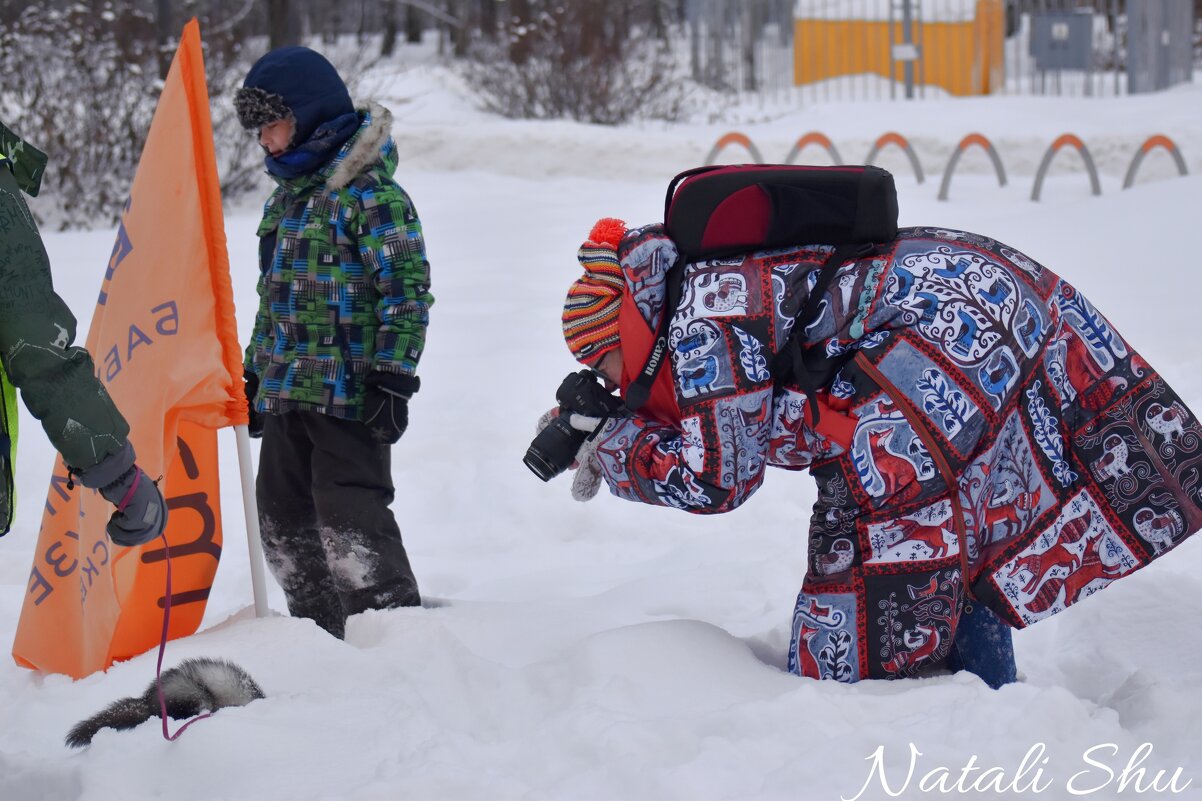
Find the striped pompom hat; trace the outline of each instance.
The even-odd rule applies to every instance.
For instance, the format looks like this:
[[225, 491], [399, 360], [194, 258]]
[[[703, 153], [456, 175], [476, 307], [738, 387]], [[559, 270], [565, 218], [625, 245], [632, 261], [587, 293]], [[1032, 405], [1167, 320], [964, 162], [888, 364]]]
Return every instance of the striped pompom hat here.
[[585, 273], [569, 287], [565, 302], [562, 321], [565, 340], [574, 357], [582, 363], [593, 365], [603, 356], [619, 345], [618, 316], [625, 285], [617, 253], [617, 247], [626, 230], [625, 223], [619, 219], [605, 218], [596, 223], [578, 252], [578, 259]]

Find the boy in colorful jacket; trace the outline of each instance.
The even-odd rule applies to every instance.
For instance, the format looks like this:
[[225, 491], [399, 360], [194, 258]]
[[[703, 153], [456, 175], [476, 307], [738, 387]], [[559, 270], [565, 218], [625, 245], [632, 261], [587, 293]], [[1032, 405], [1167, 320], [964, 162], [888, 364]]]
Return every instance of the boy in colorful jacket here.
[[[755, 493], [768, 466], [811, 471], [819, 487], [809, 531], [809, 566], [794, 612], [789, 667], [799, 675], [844, 681], [915, 676], [963, 658], [976, 657], [982, 675], [994, 687], [1008, 679], [986, 663], [1009, 644], [988, 621], [997, 617], [1018, 629], [1056, 614], [1164, 554], [1202, 526], [1202, 427], [1173, 391], [1077, 290], [1026, 255], [985, 236], [935, 228], [905, 228], [872, 255], [847, 260], [837, 271], [814, 323], [798, 334], [806, 347], [832, 358], [855, 354], [810, 400], [790, 376], [773, 375], [773, 358], [791, 341], [794, 312], [804, 304], [831, 246], [814, 245], [687, 264], [680, 303], [665, 311], [666, 277], [678, 248], [658, 224], [623, 233], [608, 223], [597, 227], [580, 252], [586, 275], [570, 290], [564, 316], [564, 333], [575, 358], [603, 373], [624, 394], [645, 363], [662, 314], [670, 314], [669, 363], [636, 416], [610, 418], [576, 458], [623, 498], [705, 514], [730, 511]], [[569, 414], [572, 424], [585, 429], [590, 421]]]
[[84, 348], [73, 345], [77, 320], [54, 290], [48, 259], [32, 216], [21, 193], [37, 196], [45, 162], [45, 155], [23, 141], [0, 122], [0, 365], [0, 389], [3, 395], [0, 417], [0, 536], [8, 532], [13, 519], [15, 503], [13, 485], [17, 424], [14, 386], [20, 389], [24, 404], [39, 421], [73, 477], [87, 488], [96, 489], [117, 508], [105, 529], [115, 544], [131, 548], [153, 540], [163, 532], [167, 518], [167, 507], [156, 484], [135, 464], [135, 452], [128, 438], [129, 426], [96, 376], [92, 358]]
[[410, 198], [392, 178], [398, 160], [388, 111], [375, 103], [357, 110], [335, 68], [319, 54], [305, 47], [285, 47], [266, 54], [253, 66], [234, 100], [242, 125], [258, 134], [268, 172], [278, 185], [266, 204], [260, 228], [260, 304], [245, 361], [247, 395], [262, 442], [256, 488], [263, 541], [269, 565], [284, 590], [292, 615], [310, 618], [341, 639], [347, 616], [366, 610], [420, 605], [420, 595], [390, 504], [394, 498], [389, 449], [408, 427], [407, 401], [420, 388], [416, 370], [423, 348], [432, 298], [421, 225]]

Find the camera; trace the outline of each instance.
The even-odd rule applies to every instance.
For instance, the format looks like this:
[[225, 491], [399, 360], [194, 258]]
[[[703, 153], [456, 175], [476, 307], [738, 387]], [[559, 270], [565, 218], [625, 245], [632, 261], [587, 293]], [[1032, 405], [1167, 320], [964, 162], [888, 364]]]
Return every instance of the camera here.
[[522, 461], [540, 480], [547, 481], [570, 468], [581, 446], [593, 434], [572, 427], [568, 419], [572, 413], [601, 418], [613, 416], [622, 406], [622, 400], [606, 392], [592, 371], [583, 370], [566, 376], [555, 394], [559, 406], [559, 413], [532, 441]]

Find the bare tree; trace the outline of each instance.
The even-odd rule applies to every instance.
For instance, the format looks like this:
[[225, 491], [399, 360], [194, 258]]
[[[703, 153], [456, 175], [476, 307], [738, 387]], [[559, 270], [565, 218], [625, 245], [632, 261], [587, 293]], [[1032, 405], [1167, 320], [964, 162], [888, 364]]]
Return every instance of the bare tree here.
[[166, 79], [172, 58], [172, 44], [176, 34], [170, 0], [156, 0], [156, 20], [158, 55], [158, 72], [160, 79]]
[[453, 55], [458, 58], [462, 58], [467, 55], [470, 39], [469, 22], [467, 18], [467, 5], [465, 0], [446, 0], [447, 17], [457, 21], [445, 23], [453, 45]]
[[423, 28], [421, 11], [411, 4], [406, 4], [406, 41], [411, 44], [420, 44], [422, 40]]
[[397, 0], [383, 0], [383, 37], [381, 47], [381, 57], [390, 57], [394, 54], [398, 35]]
[[468, 81], [477, 91], [485, 107], [509, 117], [544, 118], [565, 117], [595, 123], [618, 124], [634, 117], [676, 118], [682, 110], [684, 91], [676, 73], [675, 58], [655, 35], [646, 0], [615, 0], [605, 5], [588, 0], [510, 0], [511, 15], [504, 40], [495, 44], [479, 41], [466, 68]]
[[509, 0], [510, 16], [507, 22], [508, 53], [510, 61], [516, 65], [523, 65], [529, 56], [533, 39], [531, 33], [534, 23], [534, 15], [530, 0]]
[[501, 4], [496, 0], [478, 0], [479, 4], [479, 27], [482, 37], [490, 41], [496, 38], [498, 31], [498, 6]]
[[757, 23], [757, 4], [746, 2], [742, 4], [740, 26], [741, 51], [744, 67], [744, 74], [743, 89], [754, 92], [757, 88], [756, 71], [756, 45], [759, 38], [757, 34], [760, 27]]
[[273, 49], [287, 45], [296, 43], [295, 26], [292, 16], [292, 0], [267, 0], [269, 47]]
[[0, 117], [50, 155], [54, 165], [46, 173], [46, 188], [61, 215], [60, 228], [74, 227], [98, 219], [115, 222], [126, 197], [157, 101], [159, 89], [158, 32], [155, 18], [130, 4], [98, 0], [91, 7], [75, 4], [62, 10], [33, 6], [26, 8], [11, 25], [0, 28], [0, 74], [12, 77], [0, 98]]
[[320, 29], [322, 42], [327, 45], [335, 44], [338, 39], [338, 34], [343, 30], [345, 5], [341, 3], [334, 3], [321, 15], [322, 23]]

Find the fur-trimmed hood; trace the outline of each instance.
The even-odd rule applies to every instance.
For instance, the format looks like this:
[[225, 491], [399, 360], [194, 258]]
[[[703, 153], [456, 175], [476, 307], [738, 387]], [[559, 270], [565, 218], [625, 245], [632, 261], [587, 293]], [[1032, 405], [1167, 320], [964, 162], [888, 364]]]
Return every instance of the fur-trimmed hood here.
[[396, 147], [391, 137], [393, 115], [389, 110], [375, 101], [370, 101], [356, 108], [360, 121], [359, 127], [333, 158], [314, 173], [293, 178], [286, 178], [272, 174], [279, 188], [268, 203], [269, 207], [289, 196], [293, 197], [304, 196], [316, 190], [341, 192], [361, 175], [375, 166], [390, 177], [396, 168]]
[[389, 174], [395, 169], [395, 145], [391, 140], [393, 116], [390, 111], [375, 101], [370, 101], [359, 109], [363, 121], [359, 130], [333, 162], [334, 168], [326, 182], [327, 189], [335, 191], [345, 188], [360, 174], [377, 160], [384, 160], [389, 167]]

